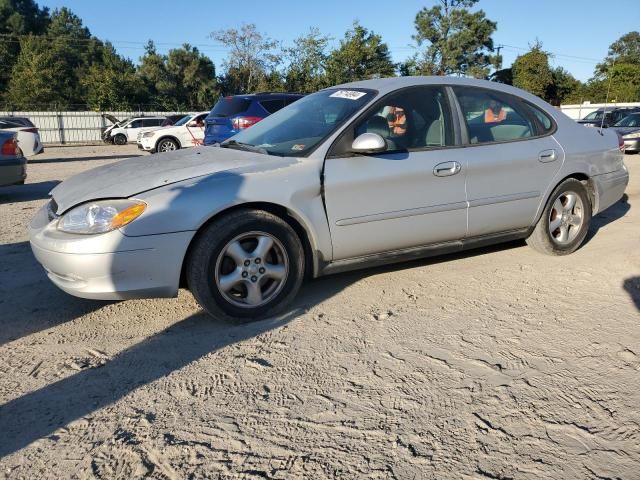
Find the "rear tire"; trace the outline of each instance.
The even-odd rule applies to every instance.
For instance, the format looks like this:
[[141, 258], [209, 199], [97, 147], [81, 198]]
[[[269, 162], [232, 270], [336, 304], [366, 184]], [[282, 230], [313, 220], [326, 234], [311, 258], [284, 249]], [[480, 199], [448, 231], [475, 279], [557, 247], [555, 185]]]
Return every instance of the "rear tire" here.
[[526, 240], [527, 244], [534, 249], [544, 254], [560, 256], [572, 253], [581, 246], [588, 232], [592, 216], [592, 206], [586, 189], [583, 183], [576, 179], [570, 177], [558, 185], [553, 192], [534, 230]]
[[122, 146], [127, 144], [127, 138], [125, 135], [121, 134], [118, 134], [113, 137], [114, 144]]
[[261, 210], [243, 209], [228, 214], [210, 224], [198, 234], [186, 259], [186, 278], [188, 286], [195, 298], [205, 311], [213, 317], [240, 323], [250, 322], [276, 315], [286, 308], [298, 292], [304, 276], [305, 266], [304, 250], [298, 236], [288, 223], [273, 214]]

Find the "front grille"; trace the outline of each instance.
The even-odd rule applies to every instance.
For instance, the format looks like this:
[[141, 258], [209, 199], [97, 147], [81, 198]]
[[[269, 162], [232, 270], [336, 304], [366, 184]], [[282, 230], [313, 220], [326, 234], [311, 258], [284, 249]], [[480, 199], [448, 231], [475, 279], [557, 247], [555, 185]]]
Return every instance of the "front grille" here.
[[56, 213], [58, 208], [57, 204], [53, 198], [52, 198], [48, 204], [47, 205], [47, 213], [49, 221], [51, 221], [58, 217]]

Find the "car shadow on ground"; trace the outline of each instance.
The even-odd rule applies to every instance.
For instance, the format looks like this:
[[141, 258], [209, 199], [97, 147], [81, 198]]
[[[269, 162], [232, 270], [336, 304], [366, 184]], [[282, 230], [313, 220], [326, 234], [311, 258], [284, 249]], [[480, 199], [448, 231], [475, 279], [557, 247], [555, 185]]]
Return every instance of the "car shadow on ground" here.
[[114, 159], [112, 160], [131, 158], [140, 157], [146, 155], [138, 154], [129, 154], [127, 155], [110, 155], [96, 156], [74, 157], [46, 158], [48, 159], [29, 159], [28, 163], [37, 164], [59, 163], [63, 163], [83, 161], [103, 160]]
[[627, 279], [623, 282], [623, 287], [627, 292], [630, 296], [636, 308], [640, 311], [640, 276], [634, 276], [636, 277], [631, 277]]
[[[0, 245], [0, 312], [0, 346], [12, 341], [73, 320], [105, 306], [110, 302], [85, 300], [68, 295], [53, 285], [46, 276], [45, 271], [34, 258], [28, 242]], [[50, 308], [53, 304], [57, 308]]]
[[0, 187], [0, 204], [16, 203], [36, 200], [47, 199], [50, 191], [61, 182], [58, 180], [47, 181], [34, 183], [27, 183], [23, 185], [17, 185]]
[[286, 325], [292, 318], [287, 316], [244, 325], [233, 325], [213, 320], [205, 314], [200, 313], [189, 317], [123, 351], [100, 367], [87, 369], [10, 401], [0, 407], [0, 459], [36, 441], [49, 436], [59, 428], [71, 422], [117, 401], [140, 387], [155, 381], [211, 353], [233, 344]]
[[620, 200], [605, 210], [593, 217], [590, 227], [583, 246], [587, 244], [597, 233], [600, 229], [613, 222], [618, 220], [626, 215], [631, 208], [627, 194], [624, 194]]

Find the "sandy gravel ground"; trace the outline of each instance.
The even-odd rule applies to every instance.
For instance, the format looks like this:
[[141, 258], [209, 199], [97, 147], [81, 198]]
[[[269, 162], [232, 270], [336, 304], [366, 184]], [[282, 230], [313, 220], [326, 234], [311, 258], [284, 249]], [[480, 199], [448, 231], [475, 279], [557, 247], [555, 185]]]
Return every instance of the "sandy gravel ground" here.
[[560, 258], [542, 256], [519, 242], [464, 254], [319, 279], [306, 285], [289, 315], [247, 326], [232, 326], [204, 317], [189, 293], [183, 290], [177, 299], [106, 303], [75, 299], [54, 288], [33, 258], [27, 243], [26, 226], [52, 186], [72, 174], [138, 151], [131, 147], [52, 148], [30, 163], [28, 185], [0, 189], [0, 478], [279, 478], [634, 479], [640, 478], [640, 155], [626, 157], [632, 176], [627, 198], [596, 218], [587, 244], [574, 255]]

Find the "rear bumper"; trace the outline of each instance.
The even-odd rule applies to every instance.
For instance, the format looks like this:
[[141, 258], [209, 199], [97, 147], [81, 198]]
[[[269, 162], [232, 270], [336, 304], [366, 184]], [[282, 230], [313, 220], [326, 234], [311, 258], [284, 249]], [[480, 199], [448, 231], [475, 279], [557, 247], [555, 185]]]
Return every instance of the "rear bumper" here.
[[640, 139], [631, 139], [629, 140], [624, 140], [625, 150], [627, 152], [636, 152], [640, 151]]
[[62, 290], [77, 297], [102, 300], [120, 300], [136, 298], [172, 297], [177, 295], [183, 259], [194, 232], [183, 232], [137, 237], [127, 237], [118, 230], [100, 235], [72, 235], [57, 231], [54, 222], [48, 223], [45, 206], [34, 218], [29, 228], [30, 244], [35, 257], [44, 268], [50, 280]]
[[622, 198], [629, 181], [629, 176], [627, 168], [623, 164], [623, 168], [617, 171], [592, 177], [596, 193], [596, 197], [597, 201], [593, 213], [594, 215], [604, 210], [614, 204]]
[[24, 181], [27, 177], [27, 164], [26, 159], [22, 158], [14, 161], [10, 161], [10, 164], [3, 160], [0, 166], [0, 186], [12, 185]]

